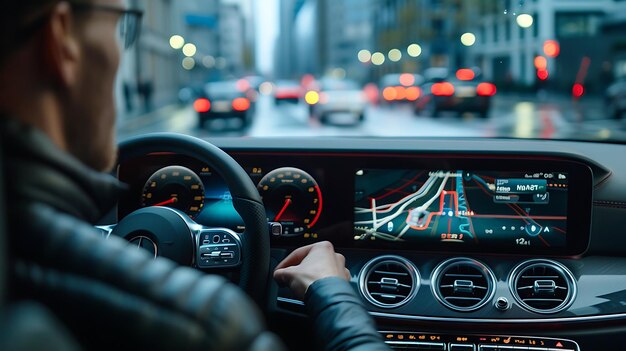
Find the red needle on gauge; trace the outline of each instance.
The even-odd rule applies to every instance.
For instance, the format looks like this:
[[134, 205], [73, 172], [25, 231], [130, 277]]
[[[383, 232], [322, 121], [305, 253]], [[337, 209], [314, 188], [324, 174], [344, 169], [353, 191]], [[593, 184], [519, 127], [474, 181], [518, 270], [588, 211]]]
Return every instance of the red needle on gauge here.
[[275, 221], [279, 221], [280, 218], [284, 213], [291, 203], [293, 201], [289, 198], [287, 198], [282, 208], [276, 216], [274, 220]]
[[177, 198], [176, 197], [172, 197], [171, 199], [152, 205], [155, 206], [163, 206], [175, 203], [177, 202]]

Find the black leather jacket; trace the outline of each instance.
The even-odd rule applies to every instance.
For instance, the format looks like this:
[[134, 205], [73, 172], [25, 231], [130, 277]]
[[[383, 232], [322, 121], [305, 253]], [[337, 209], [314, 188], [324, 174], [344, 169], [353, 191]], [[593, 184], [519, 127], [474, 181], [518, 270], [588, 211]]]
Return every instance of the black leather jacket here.
[[[206, 274], [190, 268], [177, 266], [167, 259], [155, 259], [118, 238], [105, 239], [93, 224], [115, 205], [120, 191], [120, 186], [114, 177], [93, 171], [55, 147], [42, 132], [0, 117], [0, 137], [5, 154], [5, 179], [7, 184], [11, 259], [13, 263], [13, 299], [34, 299], [47, 305], [69, 328], [84, 347], [89, 349], [134, 348], [138, 349], [213, 350], [283, 350], [282, 344], [264, 325], [261, 313], [256, 306], [239, 288], [220, 277]], [[305, 303], [315, 326], [315, 336], [329, 350], [387, 350], [371, 319], [348, 283], [338, 278], [326, 278], [315, 283], [308, 289]]]

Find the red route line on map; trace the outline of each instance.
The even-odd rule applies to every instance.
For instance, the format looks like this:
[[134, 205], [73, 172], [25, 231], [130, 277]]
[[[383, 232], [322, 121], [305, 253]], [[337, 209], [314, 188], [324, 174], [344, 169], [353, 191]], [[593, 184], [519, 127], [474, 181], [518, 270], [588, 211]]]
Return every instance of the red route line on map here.
[[[447, 195], [452, 195], [453, 197], [455, 208], [455, 215], [458, 215], [458, 195], [456, 191], [442, 191], [439, 197], [439, 212], [431, 212], [428, 216], [425, 225], [420, 227], [414, 226], [409, 225], [409, 227], [413, 229], [422, 231], [428, 229], [433, 216], [437, 215], [441, 215], [443, 213], [444, 197]], [[408, 225], [410, 214], [410, 210], [405, 221]]]

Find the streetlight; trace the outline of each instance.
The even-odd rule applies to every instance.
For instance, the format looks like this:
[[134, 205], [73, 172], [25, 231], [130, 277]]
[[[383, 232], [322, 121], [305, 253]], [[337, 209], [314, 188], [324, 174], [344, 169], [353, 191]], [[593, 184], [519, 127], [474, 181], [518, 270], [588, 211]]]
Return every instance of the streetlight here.
[[388, 56], [391, 61], [396, 62], [400, 61], [402, 57], [402, 54], [400, 50], [393, 48], [395, 49], [391, 49], [388, 53]]
[[462, 34], [460, 39], [462, 44], [465, 46], [469, 46], [467, 47], [474, 45], [476, 41], [476, 38], [474, 34], [472, 33], [467, 32], [467, 33]]
[[197, 47], [194, 44], [190, 43], [186, 43], [182, 48], [183, 54], [188, 57], [191, 57], [195, 55], [197, 51]]
[[364, 49], [359, 51], [357, 56], [359, 61], [363, 63], [366, 63], [370, 61], [372, 55], [370, 51]]
[[414, 44], [409, 45], [407, 48], [407, 53], [412, 57], [417, 57], [421, 55], [422, 51], [422, 49], [420, 45], [414, 43]]
[[518, 25], [522, 28], [528, 28], [533, 25], [534, 20], [532, 16], [528, 14], [521, 14], [516, 17], [516, 21]]
[[196, 63], [194, 59], [190, 57], [185, 57], [182, 61], [182, 67], [186, 70], [190, 70], [194, 68]]
[[383, 64], [385, 60], [385, 55], [379, 52], [374, 52], [376, 53], [372, 54], [371, 60], [373, 64], [378, 66]]
[[185, 39], [182, 36], [178, 35], [172, 35], [169, 40], [169, 43], [172, 48], [177, 50], [182, 48], [183, 47], [185, 43]]

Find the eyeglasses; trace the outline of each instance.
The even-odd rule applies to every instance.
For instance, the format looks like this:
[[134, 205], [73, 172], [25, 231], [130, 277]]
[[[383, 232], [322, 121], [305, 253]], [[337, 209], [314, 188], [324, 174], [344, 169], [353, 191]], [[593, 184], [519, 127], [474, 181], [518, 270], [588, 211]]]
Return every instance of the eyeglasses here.
[[102, 11], [119, 14], [120, 16], [118, 24], [118, 31], [120, 43], [122, 43], [125, 49], [130, 48], [137, 40], [140, 34], [141, 24], [141, 19], [143, 15], [143, 11], [134, 9], [126, 9], [112, 6], [93, 4], [75, 1], [69, 1], [70, 5], [77, 10], [87, 10]]

